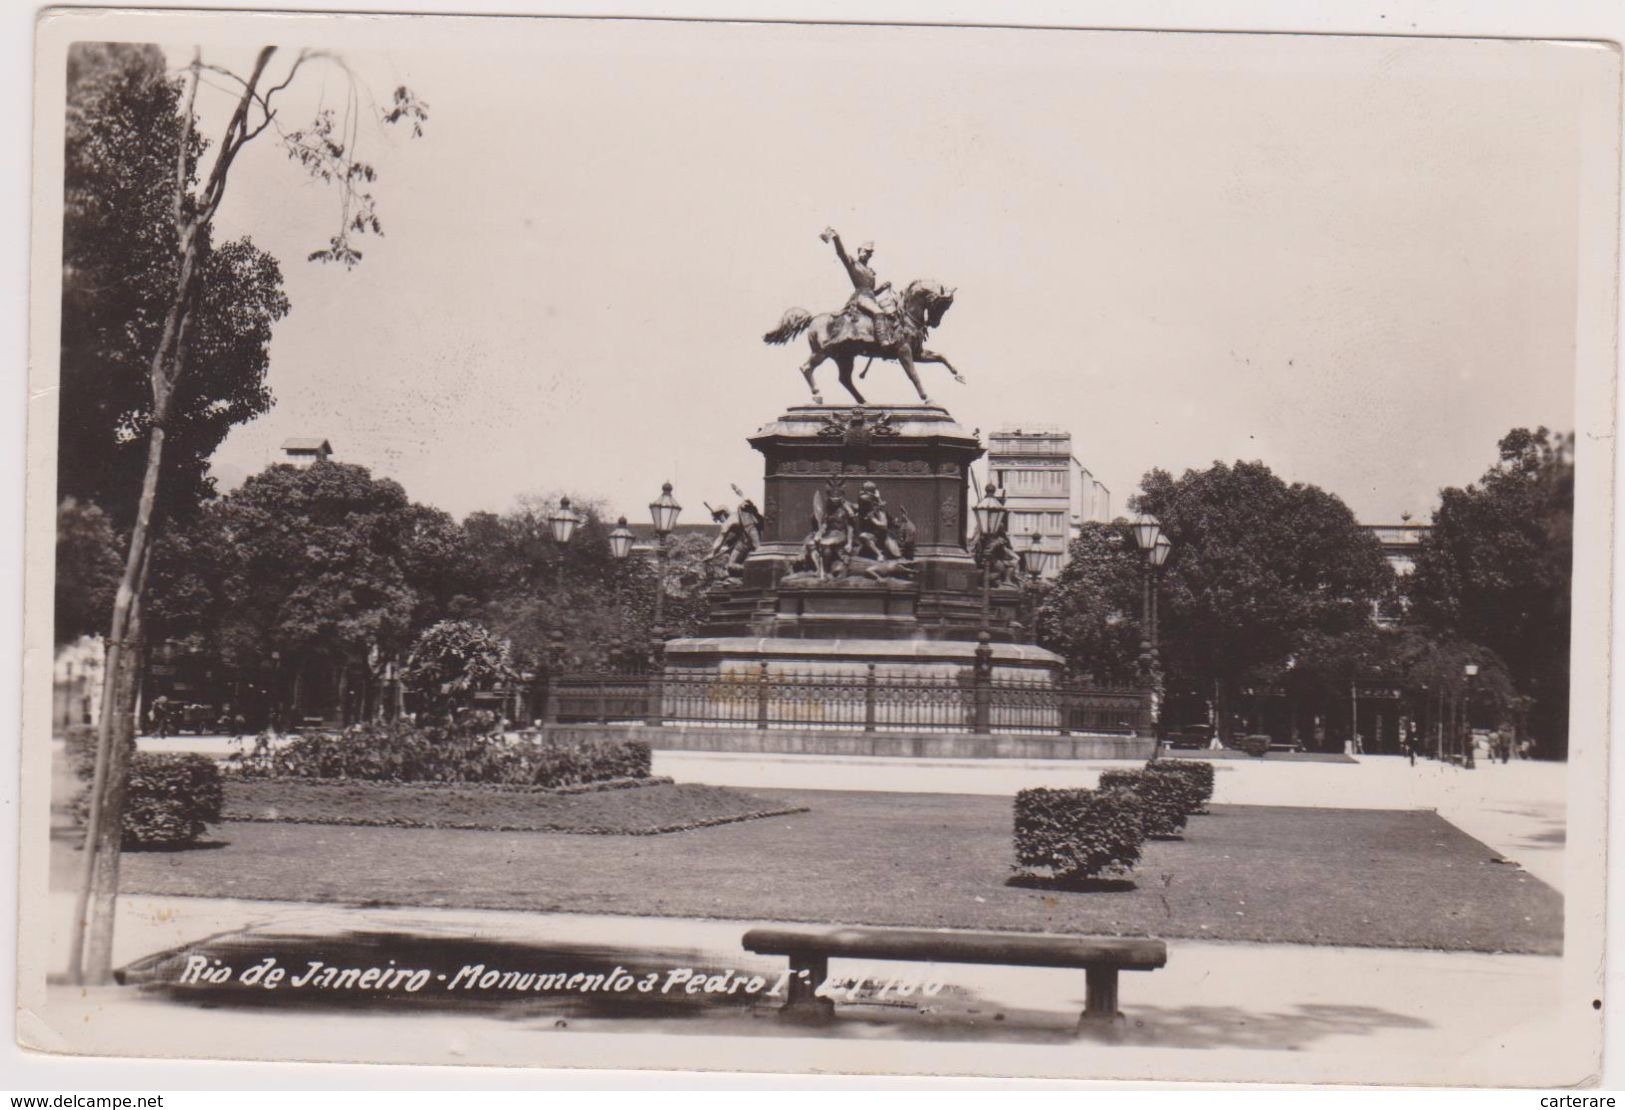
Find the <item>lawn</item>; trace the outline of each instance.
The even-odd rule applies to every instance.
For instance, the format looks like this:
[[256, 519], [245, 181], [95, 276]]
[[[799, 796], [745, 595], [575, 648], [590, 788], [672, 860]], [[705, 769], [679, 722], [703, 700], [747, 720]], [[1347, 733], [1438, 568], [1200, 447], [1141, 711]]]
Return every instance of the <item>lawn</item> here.
[[[1212, 815], [1193, 817], [1183, 840], [1151, 842], [1131, 882], [1084, 892], [1011, 885], [1011, 802], [1007, 797], [753, 790], [777, 807], [807, 806], [809, 812], [649, 837], [586, 837], [567, 834], [228, 822], [210, 831], [218, 846], [185, 852], [125, 854], [121, 889], [151, 894], [988, 929], [1316, 944], [1541, 953], [1561, 952], [1563, 907], [1560, 895], [1431, 813], [1214, 805]], [[58, 841], [58, 875], [70, 875], [76, 853]]]
[[555, 832], [614, 835], [650, 835], [782, 815], [798, 808], [729, 787], [656, 781], [607, 789], [558, 792], [529, 791], [467, 785], [408, 785], [361, 782], [330, 783], [283, 778], [262, 780], [226, 778], [224, 816], [228, 822], [257, 821], [425, 828]]

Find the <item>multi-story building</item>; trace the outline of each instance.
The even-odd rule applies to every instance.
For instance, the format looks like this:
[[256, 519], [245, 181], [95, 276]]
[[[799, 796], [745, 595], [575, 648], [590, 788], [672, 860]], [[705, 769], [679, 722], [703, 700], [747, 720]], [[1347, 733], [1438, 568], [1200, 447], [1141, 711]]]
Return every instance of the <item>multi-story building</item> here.
[[1381, 545], [1384, 555], [1397, 575], [1402, 577], [1413, 572], [1415, 568], [1414, 556], [1423, 538], [1431, 529], [1431, 525], [1411, 523], [1407, 513], [1402, 523], [1393, 525], [1365, 525]]
[[[1365, 525], [1381, 545], [1383, 553], [1396, 576], [1402, 579], [1414, 571], [1416, 552], [1423, 539], [1431, 529], [1431, 525], [1411, 523], [1409, 513], [1403, 515], [1402, 523], [1391, 525]], [[1376, 619], [1379, 624], [1388, 625], [1396, 623], [1403, 615], [1403, 603], [1397, 595], [1377, 607]]]
[[286, 440], [281, 447], [285, 458], [278, 461], [302, 467], [307, 467], [317, 462], [327, 460], [334, 454], [329, 440], [319, 437], [295, 437]]
[[989, 480], [1004, 490], [1010, 511], [1009, 532], [1017, 552], [1029, 551], [1029, 536], [1036, 531], [1041, 536], [1037, 549], [1045, 555], [1045, 577], [1055, 577], [1064, 564], [1070, 541], [1084, 522], [1111, 520], [1110, 490], [1073, 456], [1071, 433], [1050, 427], [1027, 426], [998, 429], [988, 435], [986, 462]]

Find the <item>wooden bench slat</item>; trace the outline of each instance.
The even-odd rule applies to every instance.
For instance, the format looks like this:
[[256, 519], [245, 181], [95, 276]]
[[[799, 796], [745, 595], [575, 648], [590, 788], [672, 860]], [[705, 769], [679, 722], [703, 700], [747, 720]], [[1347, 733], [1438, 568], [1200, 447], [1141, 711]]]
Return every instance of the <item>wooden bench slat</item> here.
[[1122, 970], [1153, 970], [1166, 965], [1166, 943], [1148, 938], [1101, 938], [1030, 934], [951, 932], [924, 930], [862, 928], [824, 929], [763, 928], [750, 930], [743, 936], [743, 947], [757, 954], [794, 956], [803, 955], [907, 961], [1081, 968], [1110, 966]]

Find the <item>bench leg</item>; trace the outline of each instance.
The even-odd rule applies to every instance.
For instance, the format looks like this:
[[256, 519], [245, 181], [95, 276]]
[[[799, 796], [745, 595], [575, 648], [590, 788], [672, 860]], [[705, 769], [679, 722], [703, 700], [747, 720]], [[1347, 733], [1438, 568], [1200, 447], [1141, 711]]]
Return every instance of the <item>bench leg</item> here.
[[1081, 1020], [1085, 1024], [1114, 1023], [1119, 1016], [1118, 967], [1086, 967], [1086, 1007]]
[[783, 1019], [812, 1024], [826, 1023], [834, 1020], [834, 1004], [832, 999], [815, 993], [828, 977], [828, 957], [792, 954], [789, 958], [791, 972], [786, 1002], [779, 1012]]

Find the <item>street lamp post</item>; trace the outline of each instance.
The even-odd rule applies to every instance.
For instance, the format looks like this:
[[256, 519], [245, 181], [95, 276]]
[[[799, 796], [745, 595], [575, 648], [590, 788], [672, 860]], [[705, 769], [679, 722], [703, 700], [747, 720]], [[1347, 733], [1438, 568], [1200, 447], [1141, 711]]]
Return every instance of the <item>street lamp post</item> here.
[[1150, 638], [1154, 657], [1159, 651], [1160, 575], [1171, 551], [1172, 543], [1166, 534], [1159, 534], [1147, 554], [1152, 579], [1151, 592], [1150, 627]]
[[569, 497], [561, 497], [559, 508], [548, 518], [552, 536], [559, 548], [556, 572], [556, 592], [562, 600], [564, 577], [564, 549], [582, 522], [582, 517], [571, 508], [571, 503]]
[[993, 539], [1005, 531], [1008, 521], [1009, 509], [997, 496], [996, 486], [990, 482], [985, 486], [984, 495], [974, 507], [979, 536], [979, 544], [983, 575], [982, 632], [990, 632], [991, 548]]
[[1150, 636], [1151, 648], [1152, 679], [1156, 711], [1154, 716], [1160, 719], [1163, 690], [1163, 675], [1160, 658], [1159, 612], [1160, 608], [1160, 579], [1163, 567], [1171, 553], [1172, 543], [1167, 534], [1161, 533], [1147, 553], [1147, 560], [1150, 566], [1151, 584]]
[[1467, 769], [1474, 769], [1476, 765], [1474, 755], [1474, 746], [1471, 711], [1474, 681], [1479, 671], [1477, 664], [1469, 663], [1464, 665], [1465, 688], [1464, 693], [1463, 720], [1462, 725], [1463, 729], [1464, 755], [1463, 766]]
[[1136, 543], [1145, 557], [1142, 567], [1142, 639], [1141, 652], [1150, 679], [1155, 666], [1155, 636], [1153, 624], [1151, 572], [1159, 541], [1162, 537], [1160, 521], [1153, 515], [1143, 512], [1132, 525]]
[[1048, 553], [1042, 550], [1043, 534], [1036, 529], [1028, 535], [1027, 547], [1023, 559], [1027, 577], [1023, 587], [1028, 603], [1027, 623], [1029, 636], [1036, 642], [1036, 618], [1041, 581], [1048, 564]]
[[[614, 563], [614, 598], [617, 626], [625, 633], [625, 621], [623, 595], [624, 565], [633, 545], [634, 537], [628, 526], [625, 516], [621, 516], [607, 538]], [[615, 646], [613, 662], [617, 665], [625, 654], [618, 635]]]
[[663, 641], [664, 636], [663, 613], [664, 607], [665, 565], [667, 557], [667, 539], [674, 529], [682, 507], [673, 497], [672, 483], [666, 481], [663, 485], [661, 495], [649, 506], [656, 537], [657, 579], [656, 605], [654, 619], [654, 637]]

